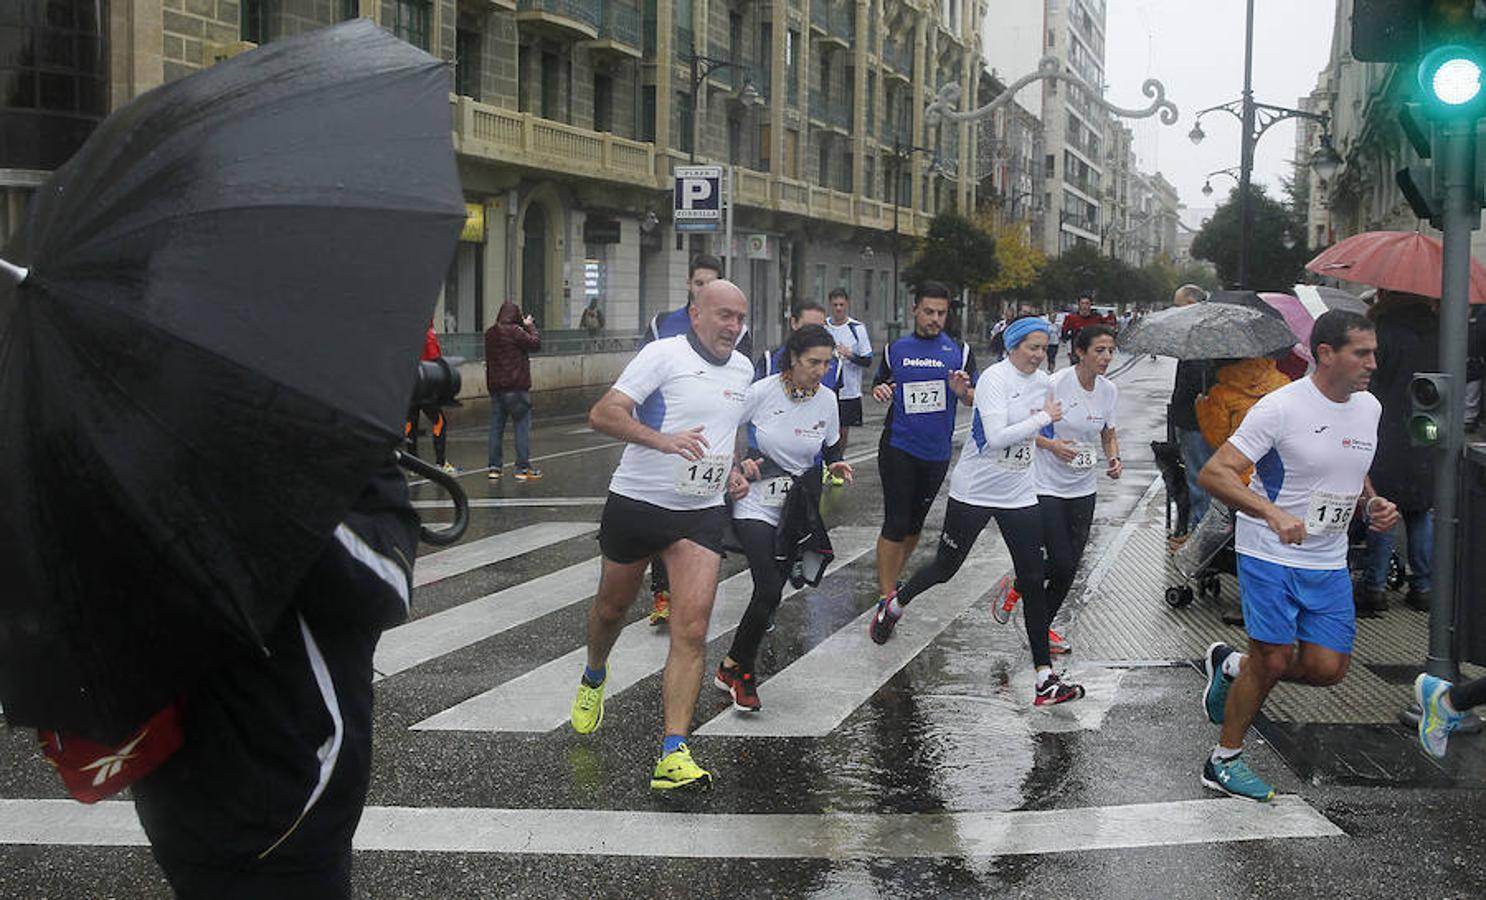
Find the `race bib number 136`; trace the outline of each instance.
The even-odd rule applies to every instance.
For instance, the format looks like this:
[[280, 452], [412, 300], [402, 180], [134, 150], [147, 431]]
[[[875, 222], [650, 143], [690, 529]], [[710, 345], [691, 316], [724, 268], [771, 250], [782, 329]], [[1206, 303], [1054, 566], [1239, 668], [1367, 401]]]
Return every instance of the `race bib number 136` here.
[[1347, 495], [1323, 491], [1314, 491], [1311, 496], [1306, 518], [1306, 534], [1311, 535], [1337, 535], [1346, 533], [1351, 522], [1359, 496], [1358, 494]]

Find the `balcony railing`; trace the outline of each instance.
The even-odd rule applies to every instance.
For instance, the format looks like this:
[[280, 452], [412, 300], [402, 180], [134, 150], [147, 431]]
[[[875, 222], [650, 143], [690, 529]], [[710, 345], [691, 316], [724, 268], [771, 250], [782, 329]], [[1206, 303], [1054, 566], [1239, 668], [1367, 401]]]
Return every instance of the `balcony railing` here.
[[642, 45], [641, 14], [638, 8], [609, 0], [603, 2], [602, 19], [599, 33], [601, 38], [608, 38], [639, 49]]
[[518, 11], [540, 11], [587, 24], [595, 30], [599, 29], [602, 23], [602, 14], [599, 0], [518, 0]]
[[885, 41], [883, 51], [883, 60], [892, 68], [907, 78], [911, 79], [913, 75], [914, 53], [913, 48], [906, 42]]
[[855, 9], [852, 3], [834, 0], [828, 4], [828, 18], [830, 34], [835, 37], [844, 37], [847, 43], [855, 42], [856, 22]]
[[599, 178], [630, 184], [656, 185], [654, 148], [652, 144], [638, 142], [484, 104], [467, 97], [456, 97], [454, 101], [454, 128], [458, 152], [503, 162], [526, 163], [569, 174]]
[[824, 32], [828, 32], [830, 28], [828, 0], [812, 0], [810, 11], [810, 22], [812, 26]]

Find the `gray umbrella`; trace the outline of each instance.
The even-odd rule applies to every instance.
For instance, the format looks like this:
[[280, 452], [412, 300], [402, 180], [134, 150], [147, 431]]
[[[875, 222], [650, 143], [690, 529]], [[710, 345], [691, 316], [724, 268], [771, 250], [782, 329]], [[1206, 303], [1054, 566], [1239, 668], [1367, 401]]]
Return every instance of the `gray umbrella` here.
[[1219, 359], [1259, 357], [1290, 348], [1297, 339], [1280, 317], [1250, 307], [1226, 303], [1203, 302], [1183, 307], [1168, 309], [1143, 317], [1126, 329], [1118, 338], [1118, 349], [1132, 353], [1145, 353], [1175, 357], [1179, 359]]
[[1335, 287], [1315, 285], [1295, 285], [1292, 292], [1317, 318], [1326, 311], [1338, 309], [1365, 315], [1368, 308], [1366, 302], [1346, 291]]

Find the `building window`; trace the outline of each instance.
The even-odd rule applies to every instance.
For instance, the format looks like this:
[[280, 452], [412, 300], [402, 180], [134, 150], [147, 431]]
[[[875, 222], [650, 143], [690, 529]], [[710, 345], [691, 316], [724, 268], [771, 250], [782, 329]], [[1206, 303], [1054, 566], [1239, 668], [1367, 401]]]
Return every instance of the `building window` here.
[[819, 167], [816, 182], [820, 186], [825, 187], [829, 186], [830, 160], [830, 153], [828, 144], [825, 140], [821, 140], [819, 147], [818, 154], [819, 159], [818, 163]]
[[608, 76], [595, 73], [593, 81], [593, 130], [600, 132], [611, 132], [613, 128], [613, 80]]
[[799, 91], [799, 75], [797, 57], [797, 48], [799, 40], [799, 35], [797, 31], [789, 28], [786, 32], [785, 65], [787, 72], [787, 85], [788, 93], [787, 102], [791, 104], [797, 104]]
[[455, 88], [456, 94], [480, 100], [480, 71], [482, 35], [478, 32], [461, 29], [456, 32]]
[[677, 92], [674, 102], [678, 110], [679, 128], [679, 133], [678, 149], [688, 154], [692, 153], [695, 134], [691, 101], [691, 95], [685, 92]]
[[262, 44], [269, 41], [269, 0], [242, 0], [240, 8], [240, 32], [242, 40]]
[[837, 286], [847, 291], [849, 296], [853, 292], [852, 275], [852, 269], [848, 266], [840, 266], [840, 272], [839, 281]]
[[656, 139], [656, 90], [654, 85], [646, 85], [642, 87], [641, 108], [641, 118], [639, 132], [641, 141], [654, 143]]
[[826, 292], [827, 266], [823, 263], [818, 263], [816, 267], [814, 291], [816, 301], [824, 306], [826, 300]]
[[341, 5], [341, 16], [342, 20], [346, 20], [360, 17], [360, 0], [342, 0]]
[[[102, 37], [107, 26], [107, 6], [100, 0], [55, 0], [49, 3], [0, 0], [0, 168], [51, 169], [61, 165], [84, 142], [108, 108], [108, 67]], [[0, 187], [0, 203], [8, 203], [13, 196]]]
[[430, 49], [430, 37], [431, 5], [430, 0], [393, 0], [393, 34], [414, 46], [426, 51]]
[[545, 119], [562, 120], [561, 85], [561, 61], [556, 53], [542, 52], [540, 62], [541, 70], [540, 75], [541, 81], [540, 104], [537, 114]]

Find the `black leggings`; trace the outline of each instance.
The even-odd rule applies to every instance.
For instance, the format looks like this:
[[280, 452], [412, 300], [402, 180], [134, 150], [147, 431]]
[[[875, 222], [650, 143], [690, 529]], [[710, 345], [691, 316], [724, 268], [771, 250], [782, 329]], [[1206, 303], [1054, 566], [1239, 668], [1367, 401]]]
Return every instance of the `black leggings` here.
[[1449, 692], [1449, 698], [1453, 707], [1459, 712], [1463, 712], [1486, 703], [1486, 677], [1453, 685]]
[[1088, 541], [1097, 495], [1091, 494], [1084, 497], [1068, 499], [1039, 494], [1038, 505], [1043, 525], [1043, 536], [1047, 559], [1046, 598], [1049, 624], [1055, 618], [1071, 587]]
[[733, 642], [728, 654], [738, 665], [742, 671], [753, 672], [758, 649], [771, 617], [780, 604], [786, 577], [776, 562], [774, 554], [776, 527], [764, 522], [750, 519], [734, 519], [733, 526], [749, 564], [753, 582], [753, 590], [750, 602], [735, 633]]
[[1045, 582], [1046, 571], [1043, 553], [1043, 522], [1037, 506], [1009, 509], [976, 506], [950, 498], [934, 560], [914, 573], [897, 595], [899, 605], [906, 605], [917, 595], [952, 578], [966, 559], [981, 531], [994, 518], [1011, 555], [1016, 576], [1015, 585], [1022, 598], [1027, 633], [1034, 663], [1038, 666], [1051, 666], [1051, 658], [1047, 629], [1052, 617], [1047, 609]]

